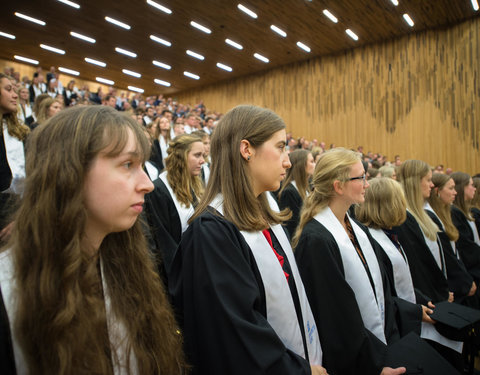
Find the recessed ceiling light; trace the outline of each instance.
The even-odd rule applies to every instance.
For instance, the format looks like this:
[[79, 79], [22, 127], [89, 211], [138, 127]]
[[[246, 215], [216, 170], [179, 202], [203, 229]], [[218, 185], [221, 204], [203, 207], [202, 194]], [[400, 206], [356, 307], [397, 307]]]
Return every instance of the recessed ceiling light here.
[[346, 31], [345, 31], [350, 37], [356, 41], [359, 39], [357, 35], [351, 30], [350, 29], [346, 29]]
[[193, 57], [198, 59], [200, 60], [204, 60], [204, 56], [201, 55], [195, 52], [190, 50], [186, 50], [186, 54]]
[[211, 34], [211, 30], [204, 26], [197, 23], [198, 22], [192, 21], [191, 20], [190, 25], [208, 34]]
[[229, 39], [225, 39], [225, 42], [230, 45], [237, 49], [242, 50], [243, 48], [243, 46], [238, 43], [235, 42]]
[[130, 25], [127, 24], [117, 20], [107, 16], [105, 18], [106, 22], [107, 21], [118, 26], [123, 28], [127, 30], [129, 30], [131, 29]]
[[413, 27], [414, 25], [414, 23], [410, 16], [407, 13], [403, 14], [403, 16], [404, 19], [410, 27]]
[[16, 37], [14, 35], [3, 32], [0, 32], [0, 36], [11, 39], [15, 39]]
[[156, 66], [160, 67], [164, 69], [169, 70], [171, 69], [171, 66], [167, 64], [154, 60], [151, 62]]
[[128, 89], [135, 92], [142, 93], [145, 91], [143, 89], [132, 86], [128, 86]]
[[70, 6], [74, 8], [79, 9], [80, 7], [80, 5], [71, 1], [67, 0], [57, 0], [60, 2]]
[[94, 43], [97, 41], [94, 39], [89, 37], [82, 34], [80, 34], [72, 31], [71, 30], [70, 35], [79, 39], [81, 39], [90, 43]]
[[231, 67], [221, 63], [217, 62], [216, 66], [221, 69], [225, 70], [229, 72], [232, 72], [233, 69]]
[[272, 25], [270, 26], [271, 30], [272, 30], [283, 37], [286, 37], [287, 36], [286, 32], [274, 25]]
[[70, 69], [62, 67], [59, 67], [58, 70], [64, 73], [76, 76], [80, 75], [81, 74], [77, 71]]
[[109, 85], [114, 85], [115, 82], [111, 80], [100, 77], [96, 77], [96, 81]]
[[389, 0], [391, 1], [393, 5], [398, 6], [399, 3], [398, 0]]
[[84, 59], [86, 62], [103, 67], [106, 67], [106, 63], [104, 63], [104, 62], [93, 59], [87, 57], [87, 58]]
[[32, 59], [17, 55], [14, 55], [14, 59], [26, 62], [37, 65], [40, 63], [36, 60]]
[[122, 71], [123, 73], [134, 77], [139, 78], [141, 77], [141, 74], [127, 69], [122, 69]]
[[336, 18], [329, 10], [325, 9], [324, 11], [323, 9], [323, 14], [333, 22], [336, 23], [338, 22], [337, 16]]
[[13, 13], [18, 17], [29, 21], [40, 25], [44, 26], [47, 24], [43, 21], [18, 12]]
[[239, 9], [251, 17], [255, 19], [258, 18], [257, 14], [249, 9], [243, 5], [241, 4], [239, 4], [237, 5], [238, 9]]
[[133, 52], [117, 47], [115, 49], [116, 52], [126, 55], [130, 57], [135, 58], [137, 57], [137, 54]]
[[199, 80], [201, 78], [197, 75], [189, 72], [188, 71], [184, 71], [184, 75], [193, 79]]
[[154, 82], [160, 85], [167, 86], [165, 87], [169, 87], [172, 85], [169, 82], [158, 79], [154, 79]]
[[478, 11], [479, 9], [479, 5], [477, 0], [471, 0], [472, 6], [475, 11]]
[[165, 40], [156, 36], [152, 35], [150, 35], [150, 39], [154, 41], [164, 45], [168, 47], [172, 46], [171, 45], [171, 42]]
[[303, 43], [299, 41], [299, 42], [296, 43], [297, 46], [307, 52], [311, 52], [311, 51], [310, 47], [309, 47]]
[[264, 56], [257, 53], [256, 54], [255, 52], [254, 57], [266, 63], [269, 63], [269, 59], [265, 57]]
[[172, 11], [168, 8], [156, 2], [151, 0], [147, 0], [147, 4], [148, 4], [168, 14], [172, 14]]
[[40, 44], [40, 47], [43, 49], [60, 54], [65, 54], [65, 51], [48, 45], [42, 44]]

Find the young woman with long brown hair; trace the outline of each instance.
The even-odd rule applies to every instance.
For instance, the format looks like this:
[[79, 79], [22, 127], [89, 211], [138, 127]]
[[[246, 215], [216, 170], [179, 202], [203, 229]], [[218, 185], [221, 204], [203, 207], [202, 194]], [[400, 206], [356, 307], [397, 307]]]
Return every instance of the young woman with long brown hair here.
[[292, 213], [292, 217], [285, 223], [291, 239], [293, 238], [300, 219], [300, 211], [304, 201], [310, 191], [309, 180], [313, 174], [315, 167], [315, 162], [312, 154], [310, 151], [303, 149], [299, 149], [290, 153], [289, 155], [292, 166], [291, 168], [287, 170], [287, 174], [278, 193], [278, 203], [281, 210], [286, 208], [290, 209]]
[[220, 121], [213, 134], [211, 145], [212, 165], [210, 178], [206, 191], [176, 252], [169, 283], [175, 306], [182, 318], [187, 352], [195, 374], [264, 375], [327, 374], [321, 366], [322, 358], [316, 327], [284, 228], [280, 225], [286, 217], [270, 209], [266, 193], [278, 189], [290, 164], [285, 148], [286, 140], [285, 124], [276, 114], [266, 109], [245, 105], [233, 108]]
[[[183, 366], [181, 339], [171, 309], [149, 253], [138, 217], [141, 212], [145, 194], [154, 188], [141, 166], [148, 156], [149, 146], [141, 127], [128, 117], [106, 106], [75, 107], [62, 112], [34, 131], [30, 137], [26, 168], [27, 176], [25, 191], [11, 240], [0, 256], [0, 283], [9, 321], [17, 374], [181, 374]], [[4, 342], [10, 340], [7, 336], [0, 339]]]
[[155, 187], [154, 191], [146, 197], [147, 215], [160, 259], [168, 278], [169, 269], [176, 249], [181, 239], [182, 233], [188, 228], [188, 221], [193, 214], [194, 208], [198, 203], [203, 193], [203, 184], [200, 177], [202, 166], [204, 162], [204, 146], [201, 138], [193, 134], [185, 134], [176, 137], [169, 145], [165, 169], [154, 183]]

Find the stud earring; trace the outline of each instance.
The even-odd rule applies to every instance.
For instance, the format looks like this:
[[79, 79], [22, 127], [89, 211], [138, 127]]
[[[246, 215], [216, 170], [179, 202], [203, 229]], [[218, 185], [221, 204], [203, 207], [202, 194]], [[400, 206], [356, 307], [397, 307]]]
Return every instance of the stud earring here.
[[250, 156], [247, 156], [247, 161], [250, 161]]

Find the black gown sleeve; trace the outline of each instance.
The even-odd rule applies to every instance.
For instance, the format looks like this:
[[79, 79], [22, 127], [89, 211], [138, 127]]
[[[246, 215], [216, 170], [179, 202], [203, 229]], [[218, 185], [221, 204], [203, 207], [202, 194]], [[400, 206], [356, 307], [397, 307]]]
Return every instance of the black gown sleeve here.
[[469, 225], [466, 217], [462, 211], [456, 207], [452, 205], [451, 215], [452, 213], [452, 220], [454, 224], [459, 232], [459, 237], [456, 243], [459, 254], [466, 268], [477, 284], [479, 284], [480, 278], [480, 247], [474, 241], [472, 231]]
[[300, 219], [300, 213], [303, 202], [300, 195], [295, 187], [290, 183], [284, 190], [278, 200], [279, 208], [282, 210], [286, 208], [290, 209], [292, 213], [292, 217], [287, 221], [285, 222], [288, 233], [291, 239], [293, 238]]
[[153, 163], [156, 167], [158, 169], [159, 173], [164, 169], [163, 157], [160, 145], [158, 139], [155, 139], [152, 143], [151, 155], [149, 161]]
[[310, 366], [306, 360], [286, 348], [266, 319], [265, 289], [251, 250], [236, 227], [221, 217], [208, 212], [195, 220], [184, 234], [174, 260], [169, 281], [169, 288], [177, 315], [183, 329], [188, 359], [192, 365], [194, 375], [264, 375], [311, 374]]
[[345, 279], [342, 259], [337, 245], [333, 237], [324, 226], [312, 219], [304, 228], [295, 251], [297, 263], [318, 329], [323, 352], [323, 365], [330, 374], [343, 375], [352, 375], [361, 373], [367, 375], [377, 375], [381, 373], [387, 346], [365, 328], [353, 291]]
[[0, 374], [16, 374], [14, 355], [9, 322], [2, 295], [2, 294], [0, 289]]
[[[155, 247], [153, 250], [160, 272], [166, 274], [168, 279], [169, 270], [176, 250], [182, 236], [180, 219], [174, 203], [165, 185], [161, 179], [154, 180], [154, 190], [145, 196], [145, 210], [148, 223], [150, 227], [150, 231]], [[164, 267], [163, 271], [160, 267]]]

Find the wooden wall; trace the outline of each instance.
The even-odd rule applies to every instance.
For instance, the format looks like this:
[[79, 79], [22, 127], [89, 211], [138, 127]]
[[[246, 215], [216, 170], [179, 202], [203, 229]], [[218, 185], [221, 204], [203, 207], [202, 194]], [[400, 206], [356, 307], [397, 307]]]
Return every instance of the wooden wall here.
[[224, 112], [236, 105], [248, 103], [270, 108], [279, 114], [296, 137], [304, 136], [308, 139], [316, 138], [338, 146], [355, 147], [363, 145], [365, 151], [370, 150], [387, 154], [391, 160], [395, 154], [400, 154], [402, 159], [415, 158], [424, 160], [432, 165], [443, 164], [456, 170], [462, 170], [472, 174], [480, 172], [480, 81], [480, 17], [444, 30], [435, 30], [409, 35], [399, 39], [348, 51], [340, 55], [317, 58], [304, 62], [272, 70], [265, 73], [245, 77], [187, 92], [176, 94], [181, 103], [197, 103], [201, 98], [210, 109]]

